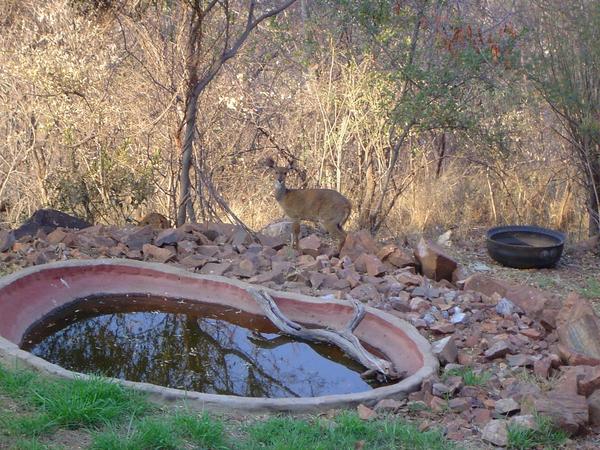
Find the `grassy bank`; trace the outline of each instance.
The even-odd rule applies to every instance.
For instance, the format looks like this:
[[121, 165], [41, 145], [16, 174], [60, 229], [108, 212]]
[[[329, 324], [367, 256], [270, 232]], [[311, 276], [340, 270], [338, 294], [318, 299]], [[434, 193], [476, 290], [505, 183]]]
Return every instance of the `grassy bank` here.
[[343, 412], [331, 418], [319, 417], [294, 418], [286, 416], [274, 416], [244, 420], [227, 416], [194, 413], [184, 408], [161, 408], [148, 402], [142, 395], [100, 378], [89, 380], [59, 380], [47, 378], [29, 371], [15, 371], [0, 367], [0, 448], [21, 449], [38, 449], [83, 448], [109, 450], [168, 449], [299, 449], [425, 449], [429, 450], [456, 448], [437, 431], [420, 432], [415, 424], [394, 417], [362, 422], [354, 412]]

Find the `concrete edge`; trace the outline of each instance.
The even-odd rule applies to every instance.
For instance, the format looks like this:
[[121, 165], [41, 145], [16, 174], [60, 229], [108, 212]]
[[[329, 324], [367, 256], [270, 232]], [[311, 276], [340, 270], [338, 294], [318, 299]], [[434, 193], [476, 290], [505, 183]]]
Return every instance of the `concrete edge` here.
[[[365, 392], [314, 397], [288, 398], [258, 398], [211, 394], [187, 391], [145, 383], [109, 378], [119, 384], [148, 394], [151, 400], [165, 404], [183, 402], [193, 409], [223, 412], [234, 410], [240, 412], [254, 413], [265, 412], [290, 412], [303, 413], [323, 411], [328, 409], [353, 407], [359, 404], [372, 405], [385, 398], [403, 399], [408, 393], [418, 390], [423, 380], [438, 371], [439, 365], [437, 358], [432, 354], [430, 344], [410, 323], [374, 308], [366, 306], [366, 311], [391, 323], [402, 330], [416, 345], [423, 358], [423, 367], [414, 374], [395, 384], [378, 388]], [[241, 281], [220, 276], [196, 274], [174, 266], [115, 258], [116, 259], [72, 260], [55, 262], [27, 268], [0, 279], [0, 290], [22, 278], [49, 269], [68, 267], [88, 267], [114, 265], [150, 269], [187, 277], [226, 283], [245, 289], [256, 286]], [[0, 336], [0, 362], [11, 368], [26, 367], [52, 376], [69, 379], [89, 379], [90, 376], [65, 369], [22, 350], [15, 344]], [[341, 303], [347, 305], [349, 302], [328, 300], [291, 292], [273, 290], [261, 286], [262, 289], [304, 302], [317, 303]]]

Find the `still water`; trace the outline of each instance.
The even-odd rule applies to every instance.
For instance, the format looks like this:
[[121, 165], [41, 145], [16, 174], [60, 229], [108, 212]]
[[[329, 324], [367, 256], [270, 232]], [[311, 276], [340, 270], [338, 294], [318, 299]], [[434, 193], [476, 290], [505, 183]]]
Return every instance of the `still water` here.
[[126, 298], [104, 297], [86, 298], [73, 303], [46, 318], [32, 327], [23, 339], [22, 348], [48, 361], [77, 372], [101, 374], [106, 376], [201, 392], [256, 397], [305, 397], [360, 392], [376, 387], [359, 378], [365, 367], [344, 355], [337, 347], [303, 342], [279, 334], [276, 328], [264, 317], [251, 315], [229, 307], [217, 306], [182, 300], [128, 296]]

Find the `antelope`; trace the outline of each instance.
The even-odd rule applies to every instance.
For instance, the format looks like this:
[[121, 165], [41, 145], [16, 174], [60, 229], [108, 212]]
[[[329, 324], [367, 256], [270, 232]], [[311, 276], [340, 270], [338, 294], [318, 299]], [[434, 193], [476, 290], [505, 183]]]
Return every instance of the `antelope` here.
[[300, 229], [300, 221], [305, 220], [320, 223], [330, 235], [339, 239], [338, 253], [343, 247], [347, 234], [342, 227], [350, 215], [352, 206], [350, 201], [338, 191], [330, 189], [290, 189], [286, 187], [285, 182], [288, 172], [294, 168], [292, 162], [286, 167], [276, 166], [272, 158], [267, 158], [264, 162], [267, 168], [274, 171], [276, 177], [274, 185], [275, 189], [274, 196], [286, 215], [293, 221], [292, 230], [292, 246], [298, 250], [298, 237]]

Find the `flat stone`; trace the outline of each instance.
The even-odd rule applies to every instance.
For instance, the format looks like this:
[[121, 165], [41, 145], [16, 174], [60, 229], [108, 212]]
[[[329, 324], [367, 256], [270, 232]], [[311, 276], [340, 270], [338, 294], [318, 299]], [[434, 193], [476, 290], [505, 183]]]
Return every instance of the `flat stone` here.
[[559, 313], [556, 321], [557, 325], [557, 331], [559, 338], [559, 349], [561, 356], [566, 363], [570, 365], [600, 365], [600, 318], [598, 318], [589, 302], [575, 293], [571, 293], [567, 297], [562, 308]]
[[442, 334], [448, 334], [453, 333], [457, 330], [453, 324], [445, 322], [437, 322], [429, 327], [431, 331]]
[[573, 395], [569, 393], [550, 391], [546, 397], [538, 398], [534, 400], [534, 409], [541, 415], [547, 416], [551, 418], [556, 426], [572, 435], [575, 435], [583, 431], [589, 420], [589, 416], [588, 405], [585, 397], [580, 395]]
[[394, 245], [390, 244], [383, 247], [377, 254], [377, 256], [381, 261], [389, 263], [396, 267], [401, 268], [416, 264], [413, 256]]
[[200, 255], [191, 255], [179, 260], [180, 264], [186, 267], [191, 269], [195, 269], [204, 266], [210, 260], [204, 256]]
[[322, 243], [320, 238], [316, 234], [312, 234], [299, 240], [299, 249], [302, 254], [306, 255], [310, 255], [315, 257], [321, 254], [321, 250]]
[[520, 333], [532, 339], [539, 339], [543, 337], [543, 333], [538, 330], [531, 328], [525, 328], [527, 329], [520, 330]]
[[530, 414], [524, 415], [518, 415], [514, 416], [509, 419], [509, 426], [514, 426], [522, 428], [528, 430], [537, 430], [538, 426], [537, 420], [534, 415]]
[[362, 404], [358, 404], [357, 411], [358, 415], [361, 420], [371, 420], [377, 417], [377, 412], [376, 412], [372, 409]]
[[587, 399], [588, 408], [589, 414], [589, 420], [591, 425], [596, 426], [600, 426], [600, 390], [597, 390], [591, 394]]
[[367, 302], [369, 301], [376, 302], [380, 301], [381, 297], [378, 291], [373, 285], [369, 284], [361, 284], [353, 289], [348, 293], [351, 297], [361, 301], [362, 302]]
[[375, 255], [369, 254], [363, 254], [355, 259], [355, 267], [358, 272], [366, 273], [370, 276], [374, 277], [379, 276], [385, 274], [386, 270], [385, 266]]
[[589, 367], [585, 372], [584, 376], [578, 379], [578, 393], [587, 397], [588, 396], [598, 389], [600, 389], [600, 366], [596, 366], [594, 367]]
[[147, 258], [158, 262], [165, 263], [175, 258], [176, 254], [175, 250], [171, 247], [167, 248], [163, 248], [150, 244], [143, 244], [142, 251], [143, 255]]
[[534, 361], [533, 367], [535, 375], [546, 380], [549, 376], [552, 362], [549, 357], [545, 357], [541, 359]]
[[439, 360], [441, 364], [456, 363], [458, 356], [458, 350], [453, 336], [448, 336], [432, 343], [432, 352]]
[[442, 248], [438, 245], [421, 238], [415, 250], [415, 256], [421, 267], [421, 271], [425, 277], [438, 281], [444, 279], [452, 282], [458, 279], [457, 275], [459, 267], [457, 262], [447, 255]]
[[130, 229], [125, 231], [126, 234], [121, 238], [121, 242], [126, 245], [129, 249], [134, 250], [142, 250], [143, 244], [150, 244], [154, 238], [154, 229], [150, 226], [146, 226], [141, 228], [136, 228]]
[[200, 273], [212, 275], [216, 275], [220, 276], [222, 275], [231, 268], [232, 264], [228, 262], [218, 263], [211, 262], [206, 264], [201, 268]]
[[495, 445], [501, 447], [507, 446], [508, 442], [508, 433], [507, 424], [505, 420], [498, 419], [496, 420], [491, 420], [487, 423], [483, 429], [482, 434], [482, 439]]
[[506, 359], [508, 363], [511, 367], [528, 367], [532, 366], [534, 362], [532, 357], [530, 355], [522, 354], [518, 354], [516, 355], [506, 355]]
[[461, 397], [458, 398], [454, 398], [450, 400], [449, 399], [448, 405], [449, 409], [453, 411], [461, 412], [470, 409], [471, 403], [471, 402], [469, 398]]
[[493, 359], [505, 356], [510, 350], [510, 344], [506, 341], [498, 341], [494, 345], [484, 352], [484, 356], [489, 359]]
[[178, 229], [165, 229], [158, 234], [154, 241], [155, 245], [160, 247], [166, 245], [174, 244], [178, 242], [187, 238], [187, 234]]
[[484, 425], [488, 423], [492, 418], [490, 409], [484, 408], [475, 408], [472, 410], [473, 418], [474, 422], [478, 425]]
[[340, 259], [347, 255], [353, 262], [362, 254], [378, 254], [378, 246], [368, 231], [364, 230], [360, 230], [360, 231], [348, 233], [345, 241], [340, 253]]
[[514, 399], [510, 398], [501, 399], [496, 401], [495, 406], [495, 410], [496, 414], [502, 415], [502, 416], [514, 413], [520, 410], [520, 405]]
[[5, 230], [0, 230], [0, 252], [4, 252], [10, 249], [15, 242], [15, 237], [13, 232]]
[[[46, 239], [48, 243], [53, 244], [57, 244], [63, 241], [67, 235], [67, 234], [69, 234], [62, 229], [58, 228], [53, 231], [49, 233]], [[0, 233], [0, 252], [5, 251], [1, 249], [3, 248], [2, 243], [1, 230]]]
[[374, 411], [378, 413], [393, 413], [399, 410], [403, 406], [405, 402], [403, 402], [390, 398], [386, 398], [388, 399], [383, 399], [378, 402], [377, 403], [374, 408]]
[[464, 282], [464, 289], [476, 291], [491, 297], [495, 293], [502, 297], [507, 299], [522, 310], [529, 316], [535, 318], [540, 318], [543, 310], [556, 304], [558, 304], [559, 300], [549, 296], [540, 290], [526, 285], [519, 285], [505, 281], [503, 281], [478, 273], [467, 278]]

